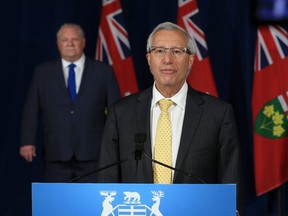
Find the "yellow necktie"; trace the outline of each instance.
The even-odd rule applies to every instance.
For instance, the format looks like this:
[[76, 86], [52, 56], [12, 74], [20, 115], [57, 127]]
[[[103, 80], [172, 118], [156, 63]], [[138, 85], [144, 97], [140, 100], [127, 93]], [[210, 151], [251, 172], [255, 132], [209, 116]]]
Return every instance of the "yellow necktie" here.
[[[170, 166], [172, 165], [172, 159], [171, 144], [172, 146], [171, 139], [172, 135], [171, 134], [171, 125], [170, 116], [168, 111], [169, 107], [174, 103], [172, 102], [174, 101], [170, 100], [163, 99], [159, 101], [159, 105], [161, 110], [161, 113], [158, 120], [156, 132], [156, 136], [154, 154], [154, 158], [159, 161]], [[154, 166], [154, 183], [163, 183], [170, 184], [171, 182], [171, 171], [170, 169], [163, 166], [155, 163]]]

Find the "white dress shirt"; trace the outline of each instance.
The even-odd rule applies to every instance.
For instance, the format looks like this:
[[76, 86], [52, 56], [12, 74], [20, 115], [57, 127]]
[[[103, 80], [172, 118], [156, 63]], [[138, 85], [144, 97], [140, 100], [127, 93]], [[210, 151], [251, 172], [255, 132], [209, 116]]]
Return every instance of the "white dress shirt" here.
[[161, 99], [170, 99], [175, 103], [169, 109], [170, 116], [172, 129], [172, 166], [175, 167], [176, 163], [177, 156], [179, 148], [181, 136], [184, 117], [185, 111], [186, 100], [187, 96], [188, 86], [186, 81], [180, 90], [180, 91], [171, 98], [166, 98], [159, 92], [155, 86], [154, 82], [153, 89], [151, 107], [151, 135], [152, 147], [151, 145], [153, 158], [154, 158], [154, 151], [156, 132], [157, 123], [161, 110], [158, 103]]
[[74, 62], [69, 62], [63, 59], [62, 58], [62, 63], [64, 75], [66, 87], [69, 84], [67, 84], [69, 69], [69, 65], [73, 63], [74, 64], [76, 65], [74, 69], [75, 71], [76, 90], [77, 94], [78, 93], [80, 86], [83, 73], [84, 67], [85, 57], [84, 53], [81, 57], [81, 58]]

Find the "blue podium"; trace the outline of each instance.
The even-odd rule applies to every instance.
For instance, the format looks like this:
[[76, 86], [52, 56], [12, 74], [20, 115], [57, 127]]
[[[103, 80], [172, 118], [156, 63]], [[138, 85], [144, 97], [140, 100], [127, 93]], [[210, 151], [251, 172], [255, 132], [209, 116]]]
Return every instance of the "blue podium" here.
[[208, 216], [212, 215], [219, 216], [234, 216], [236, 211], [236, 184], [139, 184], [101, 184], [79, 183], [32, 183], [32, 216], [113, 216], [142, 216], [146, 215], [151, 216], [175, 216], [179, 215], [204, 216]]

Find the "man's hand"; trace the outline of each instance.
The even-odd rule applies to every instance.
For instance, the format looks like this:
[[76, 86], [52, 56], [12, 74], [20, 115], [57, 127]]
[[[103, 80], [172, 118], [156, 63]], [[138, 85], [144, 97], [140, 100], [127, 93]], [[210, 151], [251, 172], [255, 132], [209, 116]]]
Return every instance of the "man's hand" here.
[[20, 147], [20, 154], [27, 162], [31, 162], [33, 161], [33, 157], [36, 157], [36, 147], [33, 145], [27, 145]]

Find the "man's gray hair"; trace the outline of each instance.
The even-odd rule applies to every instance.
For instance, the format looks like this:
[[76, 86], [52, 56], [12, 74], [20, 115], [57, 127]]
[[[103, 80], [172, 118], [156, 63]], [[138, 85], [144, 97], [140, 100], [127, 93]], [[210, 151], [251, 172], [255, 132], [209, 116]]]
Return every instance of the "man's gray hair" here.
[[170, 22], [163, 22], [165, 23], [161, 23], [155, 27], [151, 34], [149, 36], [147, 40], [146, 50], [148, 54], [152, 45], [152, 40], [154, 36], [157, 32], [161, 30], [165, 30], [172, 31], [177, 30], [181, 32], [183, 32], [187, 39], [187, 48], [191, 54], [195, 54], [196, 50], [195, 49], [194, 42], [193, 40], [187, 32], [181, 27], [180, 26]]
[[58, 31], [56, 36], [57, 36], [58, 39], [60, 34], [60, 33], [63, 28], [67, 28], [68, 27], [77, 29], [79, 32], [81, 37], [85, 38], [85, 34], [83, 30], [80, 25], [72, 23], [63, 23], [65, 24], [61, 25]]

